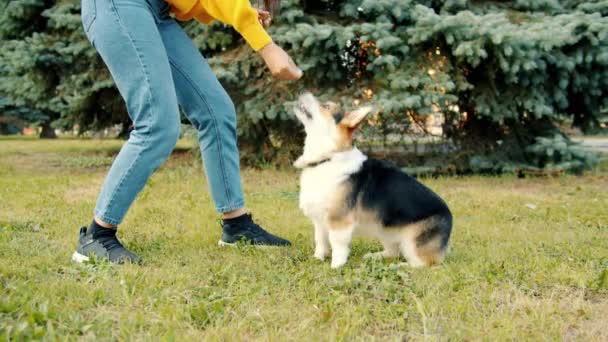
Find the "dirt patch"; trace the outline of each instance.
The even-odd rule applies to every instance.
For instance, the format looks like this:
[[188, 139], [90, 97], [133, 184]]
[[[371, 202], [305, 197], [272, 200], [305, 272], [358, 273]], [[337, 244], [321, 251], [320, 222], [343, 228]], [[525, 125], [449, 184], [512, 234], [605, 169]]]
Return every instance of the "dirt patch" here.
[[[54, 173], [92, 171], [101, 171], [106, 172], [112, 164], [118, 152], [114, 151], [88, 152], [51, 153], [47, 152], [39, 152], [15, 153], [0, 157], [0, 163], [10, 165], [10, 171], [20, 173], [39, 173], [42, 169], [46, 173]], [[179, 149], [172, 154], [168, 161], [163, 164], [162, 167], [172, 168], [192, 162], [196, 159], [192, 151]]]
[[608, 323], [608, 303], [604, 302], [599, 303], [590, 305], [586, 308], [577, 310], [577, 314], [579, 318], [578, 322], [571, 324], [564, 333], [564, 341], [587, 340], [608, 341], [608, 330], [606, 330], [606, 326]]
[[72, 204], [80, 202], [91, 201], [95, 200], [100, 190], [102, 185], [103, 179], [97, 177], [96, 179], [87, 184], [85, 184], [78, 186], [72, 187], [65, 192], [63, 196], [64, 200], [68, 203]]

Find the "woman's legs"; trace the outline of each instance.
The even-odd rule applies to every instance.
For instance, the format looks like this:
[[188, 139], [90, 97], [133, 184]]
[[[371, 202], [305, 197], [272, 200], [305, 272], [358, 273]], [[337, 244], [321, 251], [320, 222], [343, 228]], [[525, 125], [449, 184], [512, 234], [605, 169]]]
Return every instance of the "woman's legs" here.
[[241, 183], [239, 165], [239, 154], [237, 146], [236, 123], [236, 113], [233, 103], [204, 58], [195, 46], [192, 41], [172, 18], [166, 16], [160, 20], [158, 27], [168, 55], [178, 100], [189, 120], [198, 131], [198, 137], [209, 188], [217, 211], [230, 217], [238, 216], [245, 213], [244, 206], [244, 198]]
[[[244, 203], [239, 170], [239, 157], [236, 142], [236, 118], [234, 105], [200, 53], [174, 20], [168, 17], [169, 8], [164, 0], [83, 0], [83, 22], [89, 38], [106, 63], [125, 102], [135, 127], [128, 142], [123, 146], [106, 179], [95, 210], [96, 220], [92, 225], [93, 232], [81, 229], [81, 237], [77, 253], [79, 259], [90, 250], [104, 252], [112, 258], [108, 246], [115, 247], [118, 242], [112, 234], [101, 246], [96, 239], [100, 224], [116, 225], [121, 222], [129, 207], [151, 174], [170, 154], [179, 136], [179, 115], [177, 101], [181, 103], [190, 120], [199, 132], [199, 140], [212, 197], [218, 211], [225, 214], [223, 243], [232, 243], [245, 239], [257, 244], [276, 245], [289, 245], [288, 241], [268, 233], [254, 223], [250, 215], [245, 215]], [[85, 17], [85, 4], [96, 12]], [[119, 254], [125, 255], [127, 251], [120, 244]]]
[[83, 9], [88, 1], [89, 8], [94, 5], [95, 19], [90, 25], [85, 24], [89, 38], [105, 62], [125, 102], [134, 127], [129, 139], [124, 145], [115, 160], [106, 178], [95, 208], [95, 213], [98, 223], [113, 225], [121, 223], [128, 209], [151, 175], [171, 153], [178, 139], [180, 132], [180, 124], [177, 100], [168, 57], [150, 4], [144, 0], [83, 0]]

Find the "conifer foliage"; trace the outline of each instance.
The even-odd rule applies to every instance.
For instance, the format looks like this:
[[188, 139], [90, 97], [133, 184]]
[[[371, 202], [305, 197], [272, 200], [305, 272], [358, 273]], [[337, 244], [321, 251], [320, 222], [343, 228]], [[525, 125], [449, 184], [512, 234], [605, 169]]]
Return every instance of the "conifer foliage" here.
[[[114, 85], [109, 73], [86, 38], [82, 30], [80, 16], [80, 5], [78, 1], [18, 0], [20, 1], [0, 0], [0, 81], [0, 96], [4, 96], [13, 106], [44, 114], [45, 120], [40, 120], [40, 116], [33, 122], [40, 122], [48, 130], [43, 130], [42, 135], [52, 137], [51, 123], [54, 128], [72, 129], [76, 126], [82, 132], [88, 129], [99, 129], [116, 124], [124, 124], [124, 129], [128, 128], [128, 118], [124, 104]], [[22, 118], [27, 121], [33, 121], [26, 117]]]
[[[183, 24], [232, 96], [238, 109], [240, 144], [248, 160], [289, 162], [301, 148], [302, 130], [292, 117], [293, 102], [300, 91], [311, 90], [322, 98], [342, 102], [348, 109], [366, 103], [372, 103], [379, 111], [369, 119], [369, 125], [385, 135], [406, 130], [429, 114], [443, 113], [443, 136], [458, 153], [451, 153], [438, 167], [451, 166], [464, 170], [497, 172], [521, 168], [580, 170], [593, 164], [592, 158], [571, 142], [558, 128], [567, 122], [587, 131], [599, 131], [601, 118], [608, 106], [608, 1], [587, 1], [524, 0], [508, 1], [431, 0], [282, 0], [280, 12], [269, 31], [277, 43], [287, 49], [306, 74], [301, 81], [289, 83], [273, 81], [263, 63], [231, 28], [219, 23], [208, 26], [193, 22]], [[124, 107], [107, 71], [81, 31], [78, 1], [0, 0], [4, 9], [0, 15], [0, 93], [15, 104], [43, 112], [56, 126], [69, 128], [77, 123], [81, 130], [129, 123]]]

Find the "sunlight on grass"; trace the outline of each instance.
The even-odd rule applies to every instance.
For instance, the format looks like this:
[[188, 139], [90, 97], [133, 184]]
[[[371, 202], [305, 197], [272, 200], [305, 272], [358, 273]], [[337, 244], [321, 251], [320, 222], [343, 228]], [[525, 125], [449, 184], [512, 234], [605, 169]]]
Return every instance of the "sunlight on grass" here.
[[1, 139], [0, 144], [0, 336], [4, 339], [155, 339], [196, 340], [205, 339], [336, 340], [398, 339], [579, 340], [607, 340], [608, 294], [608, 173], [605, 165], [585, 175], [555, 178], [473, 177], [422, 179], [444, 197], [454, 211], [455, 223], [452, 250], [445, 263], [438, 267], [414, 270], [399, 266], [399, 260], [372, 261], [363, 259], [364, 253], [382, 248], [374, 241], [355, 239], [352, 257], [344, 268], [337, 271], [312, 258], [312, 226], [297, 208], [298, 174], [294, 171], [244, 169], [243, 178], [249, 209], [263, 226], [292, 240], [294, 247], [284, 249], [224, 248], [217, 246], [220, 230], [200, 164], [189, 155], [176, 155], [152, 177], [119, 230], [125, 244], [145, 258], [144, 266], [77, 265], [70, 262], [80, 226], [89, 222], [96, 196], [112, 158], [121, 146], [122, 141]]

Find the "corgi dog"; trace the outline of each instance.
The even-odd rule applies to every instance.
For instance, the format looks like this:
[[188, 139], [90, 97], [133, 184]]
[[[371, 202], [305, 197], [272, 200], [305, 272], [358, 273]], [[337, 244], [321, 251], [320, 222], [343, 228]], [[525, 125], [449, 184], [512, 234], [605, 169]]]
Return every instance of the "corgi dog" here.
[[346, 264], [350, 251], [350, 244], [354, 235], [362, 235], [379, 239], [385, 249], [378, 253], [369, 253], [365, 257], [398, 257], [402, 255], [411, 267], [430, 266], [442, 262], [446, 253], [452, 228], [452, 215], [446, 203], [434, 192], [389, 162], [368, 158], [353, 145], [353, 133], [372, 108], [365, 107], [349, 112], [343, 112], [338, 105], [332, 102], [320, 103], [311, 93], [304, 93], [299, 99], [294, 111], [299, 121], [303, 124], [306, 134], [303, 153], [294, 163], [294, 167], [301, 169], [299, 207], [314, 225], [315, 247], [314, 257], [323, 261], [328, 254], [331, 246], [331, 268], [338, 268]]

